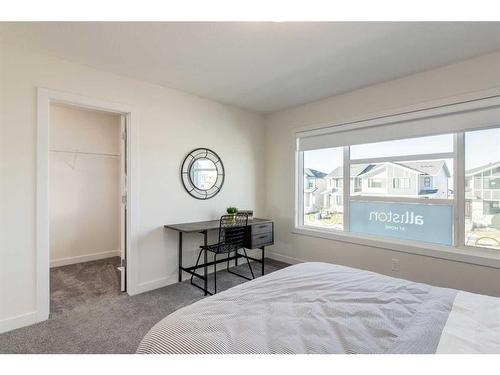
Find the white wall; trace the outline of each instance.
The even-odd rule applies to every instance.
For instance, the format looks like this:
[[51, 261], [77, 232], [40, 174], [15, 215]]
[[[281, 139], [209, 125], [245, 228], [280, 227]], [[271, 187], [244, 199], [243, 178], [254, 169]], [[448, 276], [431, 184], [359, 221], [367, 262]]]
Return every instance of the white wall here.
[[[120, 115], [53, 104], [50, 108], [50, 148], [49, 175], [50, 253], [50, 266], [58, 266], [120, 255], [120, 157], [111, 155], [120, 155]], [[58, 151], [77, 151], [100, 154], [99, 155], [64, 153]]]
[[[177, 234], [163, 229], [164, 224], [219, 218], [227, 206], [232, 205], [242, 208], [254, 208], [257, 215], [263, 215], [264, 169], [264, 142], [261, 116], [229, 106], [174, 90], [100, 71], [59, 59], [43, 56], [20, 49], [0, 44], [0, 107], [1, 133], [0, 162], [1, 168], [0, 189], [1, 193], [0, 310], [0, 331], [29, 323], [35, 309], [35, 270], [36, 90], [39, 86], [132, 106], [138, 115], [134, 118], [137, 130], [139, 210], [136, 216], [140, 223], [137, 254], [137, 273], [139, 284], [135, 293], [177, 282]], [[184, 191], [179, 178], [179, 169], [184, 156], [195, 147], [209, 147], [220, 155], [224, 163], [227, 175], [222, 192], [212, 199], [202, 202], [192, 198]], [[185, 262], [192, 261], [201, 236], [193, 235], [185, 240]]]
[[[403, 108], [414, 109], [427, 107], [426, 102], [446, 103], [450, 97], [471, 98], [475, 96], [474, 92], [500, 88], [500, 52], [438, 69], [380, 84], [293, 108], [266, 116], [266, 172], [267, 182], [266, 201], [267, 215], [276, 220], [276, 245], [271, 249], [275, 257], [287, 261], [307, 260], [332, 262], [437, 285], [462, 289], [482, 293], [500, 296], [500, 270], [486, 267], [392, 251], [302, 235], [293, 233], [294, 215], [294, 159], [295, 143], [294, 132], [299, 128], [332, 124], [355, 119], [368, 118], [374, 115], [398, 110]], [[400, 272], [391, 272], [391, 258], [400, 259]]]

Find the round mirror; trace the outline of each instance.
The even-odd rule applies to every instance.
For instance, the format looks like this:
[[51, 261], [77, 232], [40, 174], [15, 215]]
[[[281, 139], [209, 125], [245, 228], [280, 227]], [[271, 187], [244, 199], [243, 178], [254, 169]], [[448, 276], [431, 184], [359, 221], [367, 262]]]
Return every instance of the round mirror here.
[[209, 159], [205, 158], [201, 158], [194, 161], [191, 166], [190, 173], [191, 182], [197, 189], [202, 190], [208, 190], [214, 186], [216, 182], [217, 178], [217, 170], [215, 165], [213, 161]]
[[181, 171], [181, 178], [185, 189], [190, 195], [198, 199], [208, 199], [216, 195], [222, 187], [224, 180], [224, 168], [221, 160], [215, 152], [205, 148], [199, 148], [190, 152], [183, 161]]

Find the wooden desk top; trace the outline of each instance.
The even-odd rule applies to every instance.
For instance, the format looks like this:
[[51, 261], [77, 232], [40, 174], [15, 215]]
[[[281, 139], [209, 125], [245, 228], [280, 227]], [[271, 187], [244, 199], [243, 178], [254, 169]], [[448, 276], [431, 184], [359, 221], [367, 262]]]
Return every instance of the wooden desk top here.
[[[183, 223], [166, 225], [163, 227], [177, 231], [186, 233], [201, 232], [216, 229], [218, 229], [220, 224], [220, 220], [213, 220], [209, 221], [201, 221], [199, 222]], [[251, 219], [253, 220], [248, 220], [248, 225], [252, 225], [271, 222], [273, 221], [269, 219], [255, 218]]]

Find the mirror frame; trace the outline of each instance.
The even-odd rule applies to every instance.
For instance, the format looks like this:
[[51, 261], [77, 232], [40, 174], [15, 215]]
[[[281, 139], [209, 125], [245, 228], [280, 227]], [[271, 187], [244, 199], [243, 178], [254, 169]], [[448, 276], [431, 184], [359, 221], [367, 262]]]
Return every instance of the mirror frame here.
[[[225, 178], [225, 170], [221, 158], [213, 151], [207, 148], [196, 148], [187, 154], [182, 163], [181, 168], [181, 180], [187, 193], [193, 197], [200, 200], [206, 200], [211, 198], [218, 194], [222, 188]], [[217, 171], [217, 178], [213, 186], [209, 189], [200, 189], [193, 184], [191, 177], [191, 170], [195, 162], [200, 159], [207, 159], [213, 162]]]

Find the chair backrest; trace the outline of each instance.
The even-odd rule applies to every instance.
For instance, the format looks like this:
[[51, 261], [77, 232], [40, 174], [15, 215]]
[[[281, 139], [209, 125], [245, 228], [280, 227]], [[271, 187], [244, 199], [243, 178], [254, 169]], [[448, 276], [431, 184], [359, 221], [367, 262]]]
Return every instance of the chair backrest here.
[[220, 218], [219, 237], [219, 243], [229, 244], [232, 248], [236, 249], [244, 247], [245, 239], [246, 232], [248, 223], [248, 213], [237, 213], [234, 215], [224, 215]]

